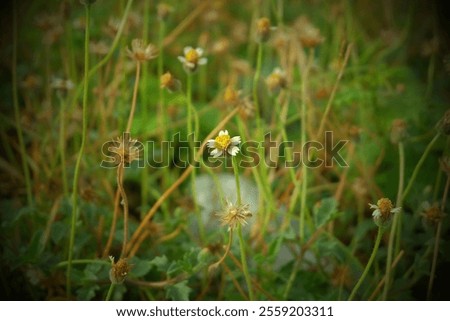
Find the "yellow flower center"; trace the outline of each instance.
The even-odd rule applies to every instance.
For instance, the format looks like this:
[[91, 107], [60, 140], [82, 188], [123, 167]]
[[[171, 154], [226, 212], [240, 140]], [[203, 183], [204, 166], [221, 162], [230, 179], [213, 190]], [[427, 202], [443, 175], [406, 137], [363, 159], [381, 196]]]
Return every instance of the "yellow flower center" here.
[[391, 211], [393, 207], [392, 202], [387, 198], [380, 198], [382, 199], [378, 200], [377, 205], [378, 206], [382, 216], [385, 217], [389, 217], [391, 213]]
[[231, 140], [229, 135], [221, 135], [215, 138], [215, 142], [216, 148], [220, 149], [221, 150], [226, 150], [230, 144]]
[[188, 62], [196, 64], [198, 62], [199, 56], [196, 50], [195, 49], [191, 49], [186, 53], [185, 57]]

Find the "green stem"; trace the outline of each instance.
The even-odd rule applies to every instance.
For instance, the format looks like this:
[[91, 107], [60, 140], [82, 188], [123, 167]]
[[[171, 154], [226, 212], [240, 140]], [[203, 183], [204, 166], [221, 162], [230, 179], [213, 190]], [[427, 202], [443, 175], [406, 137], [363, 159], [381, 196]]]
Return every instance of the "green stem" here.
[[[394, 253], [394, 241], [396, 237], [396, 231], [400, 232], [400, 220], [401, 212], [395, 215], [393, 221], [390, 231], [389, 239], [387, 260], [386, 265], [385, 280], [382, 299], [387, 300], [388, 291], [389, 291], [392, 261]], [[395, 207], [402, 207], [402, 198], [404, 183], [404, 170], [405, 166], [404, 149], [404, 144], [400, 141], [398, 145], [399, 153], [399, 179], [397, 196], [396, 203]], [[398, 232], [397, 239], [400, 235]]]
[[240, 206], [242, 202], [241, 193], [240, 181], [238, 165], [237, 161], [235, 156], [233, 157], [232, 158], [232, 163], [235, 177], [236, 185], [237, 201], [237, 205]]
[[141, 63], [137, 60], [136, 67], [136, 71], [134, 88], [133, 92], [132, 103], [130, 112], [128, 120], [126, 129], [126, 133], [130, 133], [131, 135], [131, 129], [134, 118], [135, 111], [136, 107], [137, 98], [137, 94], [139, 86], [140, 74], [140, 69]]
[[[431, 300], [432, 296], [432, 292], [437, 263], [439, 248], [440, 239], [442, 227], [442, 220], [439, 222], [437, 227], [435, 240], [433, 253], [433, 257], [430, 275], [427, 292], [427, 300]], [[446, 200], [447, 200], [447, 197], [450, 185], [450, 176], [447, 176], [446, 186], [445, 187], [441, 204], [441, 213], [444, 213]]]
[[113, 283], [111, 283], [106, 297], [105, 300], [106, 301], [110, 301], [113, 291], [114, 293], [115, 284]]
[[[106, 265], [110, 266], [110, 262], [104, 260], [92, 259], [79, 259], [77, 260], [72, 260], [72, 264], [74, 265], [79, 264], [95, 264]], [[69, 262], [67, 261], [62, 261], [56, 265], [57, 268], [67, 266]]]
[[202, 217], [198, 207], [197, 200], [196, 183], [196, 179], [195, 152], [195, 141], [196, 143], [195, 134], [195, 130], [193, 127], [193, 118], [194, 108], [192, 104], [192, 74], [187, 72], [187, 108], [188, 116], [187, 122], [189, 149], [189, 164], [193, 164], [193, 168], [191, 178], [192, 199], [194, 206], [195, 212], [197, 216], [200, 236], [202, 242], [205, 238], [205, 234], [204, 230]]
[[240, 246], [241, 258], [241, 262], [243, 270], [244, 275], [248, 289], [249, 294], [249, 298], [252, 302], [254, 300], [254, 296], [251, 281], [250, 275], [249, 274], [247, 262], [245, 249], [245, 245], [242, 233], [242, 227], [239, 223], [238, 228], [238, 234]]
[[17, 41], [18, 37], [17, 22], [17, 9], [16, 4], [14, 1], [13, 24], [13, 42], [12, 65], [12, 91], [16, 129], [18, 138], [22, 164], [23, 174], [24, 172], [25, 183], [27, 198], [28, 205], [30, 206], [33, 204], [33, 200], [30, 175], [29, 169], [27, 163], [27, 157], [23, 134], [20, 117], [19, 102], [18, 96], [17, 77]]
[[69, 299], [71, 293], [71, 277], [73, 253], [74, 242], [76, 230], [77, 203], [78, 201], [78, 185], [80, 165], [84, 150], [86, 141], [87, 125], [88, 118], [87, 117], [87, 109], [88, 91], [89, 79], [88, 75], [89, 69], [89, 37], [90, 15], [90, 5], [87, 1], [85, 5], [86, 25], [85, 29], [84, 56], [85, 63], [84, 70], [84, 84], [83, 105], [83, 109], [82, 113], [83, 117], [82, 134], [82, 140], [76, 163], [74, 173], [72, 196], [72, 202], [71, 225], [68, 256], [68, 262], [66, 274], [66, 294]]
[[68, 182], [67, 177], [66, 168], [65, 145], [66, 138], [65, 135], [65, 123], [64, 110], [65, 102], [62, 98], [60, 94], [58, 94], [60, 102], [60, 110], [59, 119], [60, 123], [59, 138], [59, 149], [61, 164], [62, 175], [64, 196], [67, 197], [69, 194]]
[[430, 142], [427, 146], [420, 159], [413, 171], [413, 172], [407, 186], [404, 191], [402, 197], [402, 201], [404, 200], [410, 191], [417, 176], [419, 171], [422, 166], [432, 147], [439, 137], [440, 133], [438, 132]]
[[258, 87], [261, 70], [262, 62], [263, 49], [263, 45], [262, 43], [258, 43], [257, 56], [256, 67], [253, 82], [253, 100], [255, 108], [255, 115], [257, 127], [258, 134], [260, 134], [261, 128], [261, 122], [260, 107], [258, 97]]
[[[141, 110], [142, 116], [142, 120], [147, 123], [148, 119], [149, 105], [150, 98], [146, 89], [149, 88], [149, 69], [148, 65], [142, 69], [142, 77], [141, 86], [144, 90], [141, 91], [140, 96], [143, 108]], [[142, 218], [145, 214], [148, 202], [149, 192], [148, 184], [149, 178], [149, 172], [144, 169], [141, 175], [141, 216]], [[150, 17], [150, 0], [144, 0], [143, 15], [144, 15], [143, 22], [143, 40], [145, 44], [148, 44], [149, 33]], [[158, 63], [160, 58], [158, 56]], [[161, 123], [160, 126], [164, 126]]]
[[[247, 262], [245, 249], [245, 245], [242, 233], [242, 227], [240, 223], [238, 226], [238, 234], [240, 246], [241, 256], [241, 261], [244, 275], [247, 285], [249, 293], [249, 297], [252, 302], [254, 299], [253, 291], [251, 281], [250, 275], [249, 275]], [[239, 174], [238, 165], [236, 157], [232, 157], [232, 161], [236, 184], [237, 202], [237, 206], [240, 206], [242, 204], [241, 193], [240, 181]]]
[[[125, 27], [128, 15], [130, 11], [133, 0], [128, 0], [127, 4], [116, 35], [114, 39], [110, 49], [106, 56], [91, 69], [85, 76], [87, 75], [88, 78], [92, 77], [96, 73], [99, 68], [106, 64], [113, 55], [119, 43], [119, 41]], [[78, 98], [83, 88], [80, 83], [77, 87], [74, 95], [70, 104], [70, 109], [73, 109]]]
[[307, 156], [303, 154], [303, 149], [306, 144], [306, 125], [307, 121], [306, 98], [306, 87], [310, 62], [313, 56], [313, 49], [311, 49], [309, 58], [306, 66], [303, 72], [301, 81], [301, 92], [302, 96], [301, 105], [301, 132], [302, 162], [302, 167], [301, 169], [302, 173], [301, 177], [302, 181], [301, 188], [301, 200], [300, 198], [301, 205], [299, 226], [299, 230], [300, 242], [304, 241], [305, 235], [305, 228], [306, 206], [307, 184], [307, 179], [308, 172], [306, 168], [306, 161], [305, 156]]
[[382, 227], [378, 227], [378, 231], [374, 247], [372, 253], [366, 266], [363, 272], [363, 273], [355, 286], [352, 291], [348, 299], [348, 301], [349, 301], [353, 300], [358, 290], [368, 273], [375, 258], [382, 238], [383, 232], [384, 232]]

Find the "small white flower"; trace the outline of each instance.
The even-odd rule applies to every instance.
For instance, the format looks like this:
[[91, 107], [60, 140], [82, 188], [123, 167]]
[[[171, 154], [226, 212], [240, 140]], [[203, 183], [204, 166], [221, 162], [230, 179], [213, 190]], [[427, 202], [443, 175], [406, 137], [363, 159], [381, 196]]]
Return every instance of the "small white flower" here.
[[372, 214], [374, 220], [376, 224], [380, 226], [384, 226], [388, 224], [392, 218], [392, 214], [395, 214], [400, 212], [402, 207], [398, 207], [394, 208], [391, 201], [387, 198], [380, 198], [382, 199], [378, 200], [377, 205], [371, 204], [369, 202], [370, 209], [374, 209], [373, 213]]
[[178, 56], [178, 60], [183, 64], [184, 69], [188, 72], [195, 72], [198, 66], [199, 65], [203, 65], [207, 63], [207, 58], [203, 57], [202, 56], [204, 52], [202, 48], [198, 48], [194, 49], [193, 47], [188, 46], [183, 49], [184, 56]]
[[240, 144], [241, 140], [240, 136], [235, 136], [231, 138], [227, 130], [219, 131], [219, 135], [214, 139], [208, 140], [207, 145], [208, 148], [213, 148], [210, 154], [215, 158], [217, 158], [227, 153], [232, 156], [236, 156], [240, 149], [239, 149], [238, 145]]

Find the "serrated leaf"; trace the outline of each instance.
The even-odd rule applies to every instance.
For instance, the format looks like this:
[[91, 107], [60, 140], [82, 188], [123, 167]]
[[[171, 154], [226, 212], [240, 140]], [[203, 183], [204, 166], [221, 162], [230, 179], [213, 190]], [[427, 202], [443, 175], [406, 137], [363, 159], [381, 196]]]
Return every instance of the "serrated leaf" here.
[[186, 280], [166, 288], [166, 297], [169, 299], [176, 301], [185, 301], [189, 300], [189, 293], [191, 292], [191, 288], [187, 286], [188, 281]]
[[[132, 268], [131, 272], [132, 276], [137, 278], [145, 276], [151, 269], [151, 268], [156, 265], [152, 264], [152, 261], [146, 260], [140, 260], [139, 258], [135, 257], [131, 260], [130, 264], [132, 264]], [[164, 262], [160, 262], [157, 264], [161, 264], [164, 265]]]
[[330, 198], [325, 198], [320, 201], [314, 208], [314, 219], [316, 228], [318, 228], [322, 226], [331, 220], [334, 219], [337, 213], [337, 204], [336, 200], [332, 197], [328, 197]]

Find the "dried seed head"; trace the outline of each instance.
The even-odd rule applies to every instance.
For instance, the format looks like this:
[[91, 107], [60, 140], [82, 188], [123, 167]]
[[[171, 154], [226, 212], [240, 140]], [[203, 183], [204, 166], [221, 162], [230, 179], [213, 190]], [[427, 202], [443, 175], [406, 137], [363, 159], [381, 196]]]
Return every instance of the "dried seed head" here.
[[160, 87], [163, 88], [167, 89], [170, 92], [176, 92], [180, 90], [181, 88], [181, 82], [173, 76], [170, 72], [167, 72], [160, 76]]
[[303, 46], [309, 48], [313, 48], [321, 44], [324, 40], [320, 33], [320, 30], [315, 27], [309, 20], [306, 16], [301, 16], [295, 24], [295, 26], [299, 34], [299, 39]]
[[130, 139], [126, 135], [122, 139], [118, 138], [113, 141], [113, 145], [108, 148], [109, 151], [113, 153], [114, 161], [115, 165], [124, 164], [129, 164], [135, 160], [140, 159], [140, 153], [142, 144], [135, 139]]
[[126, 259], [119, 259], [117, 263], [114, 263], [114, 259], [111, 255], [110, 257], [111, 263], [112, 266], [109, 273], [111, 283], [114, 284], [119, 284], [123, 283], [128, 274], [131, 269], [131, 266], [127, 263]]
[[375, 209], [375, 210], [372, 214], [374, 221], [378, 226], [382, 227], [386, 227], [390, 222], [392, 218], [393, 214], [400, 212], [401, 208], [400, 207], [394, 208], [392, 202], [387, 198], [380, 198], [382, 199], [378, 200], [377, 205], [369, 204], [371, 209]]
[[427, 203], [425, 205], [421, 214], [424, 218], [427, 224], [435, 225], [437, 224], [444, 218], [445, 214], [442, 212], [437, 203], [431, 205]]
[[268, 87], [271, 92], [276, 93], [280, 91], [280, 89], [282, 89], [286, 88], [287, 84], [286, 75], [284, 71], [279, 68], [275, 68], [273, 72], [266, 78], [266, 83]]
[[246, 225], [248, 220], [252, 215], [249, 209], [249, 204], [235, 205], [227, 201], [227, 206], [223, 211], [218, 214], [219, 219], [223, 225], [228, 225], [230, 229], [234, 229], [240, 225]]
[[271, 31], [275, 28], [271, 27], [270, 20], [266, 17], [262, 17], [257, 21], [256, 28], [256, 38], [257, 42], [265, 42], [269, 39], [271, 32]]
[[158, 51], [156, 47], [154, 45], [150, 44], [146, 46], [144, 45], [143, 40], [139, 39], [136, 39], [132, 40], [132, 46], [131, 51], [128, 47], [126, 50], [128, 56], [134, 60], [140, 62], [144, 62], [154, 58], [158, 56]]
[[225, 103], [233, 105], [235, 105], [237, 102], [238, 104], [240, 92], [234, 89], [234, 86], [230, 85], [228, 85], [225, 90], [223, 98]]
[[390, 136], [391, 141], [393, 144], [397, 144], [404, 141], [404, 140], [407, 136], [407, 124], [405, 120], [403, 119], [395, 119], [392, 124]]
[[158, 19], [162, 21], [166, 21], [169, 16], [174, 10], [175, 9], [171, 6], [165, 3], [159, 3], [157, 6], [157, 15]]

